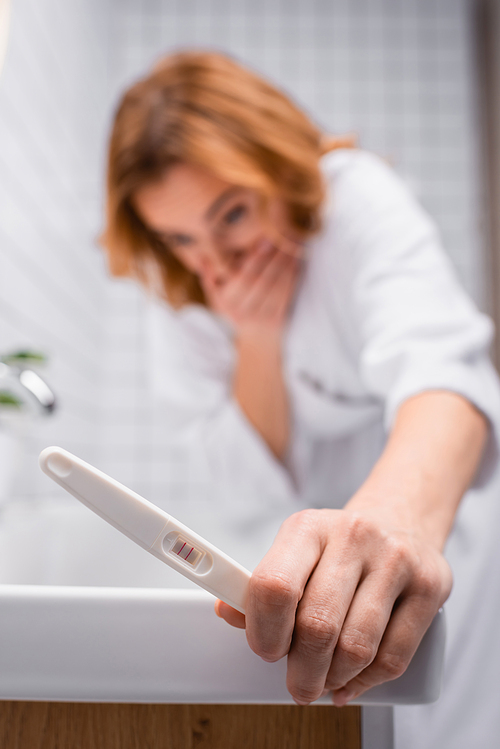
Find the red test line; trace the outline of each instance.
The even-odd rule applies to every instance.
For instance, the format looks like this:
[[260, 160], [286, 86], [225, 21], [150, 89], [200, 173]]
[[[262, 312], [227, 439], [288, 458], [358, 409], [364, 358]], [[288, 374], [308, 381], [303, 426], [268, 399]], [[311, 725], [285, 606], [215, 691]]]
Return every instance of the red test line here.
[[184, 542], [182, 547], [181, 548], [177, 553], [179, 554], [177, 555], [180, 555], [183, 549], [186, 544], [186, 542]]
[[185, 558], [186, 561], [193, 550], [194, 547], [193, 546]]

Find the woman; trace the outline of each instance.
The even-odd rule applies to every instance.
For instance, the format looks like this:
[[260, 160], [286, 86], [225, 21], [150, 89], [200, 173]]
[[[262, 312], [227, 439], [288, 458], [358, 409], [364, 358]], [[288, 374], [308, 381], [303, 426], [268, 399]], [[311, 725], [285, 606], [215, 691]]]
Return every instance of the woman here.
[[[257, 492], [300, 498], [306, 510], [291, 513], [252, 576], [246, 619], [219, 601], [216, 612], [234, 626], [245, 626], [250, 647], [268, 662], [288, 655], [287, 687], [297, 703], [306, 705], [328, 690], [338, 706], [404, 671], [437, 610], [450, 596], [453, 569], [456, 589], [449, 602], [449, 677], [437, 706], [397, 709], [396, 737], [403, 747], [466, 747], [497, 730], [495, 712], [488, 708], [498, 646], [486, 641], [497, 584], [483, 575], [496, 554], [492, 528], [499, 515], [495, 430], [500, 418], [499, 386], [487, 356], [492, 327], [463, 294], [439, 245], [434, 226], [390, 170], [377, 158], [326, 138], [288, 98], [260, 78], [221, 54], [184, 52], [167, 58], [124, 95], [114, 122], [109, 155], [106, 245], [113, 274], [137, 276], [167, 301], [161, 323], [165, 354], [162, 375], [164, 393], [182, 428], [208, 460], [217, 479], [239, 475]], [[463, 637], [472, 605], [480, 618], [465, 654]], [[482, 719], [473, 726], [465, 709], [476, 698]], [[475, 596], [480, 580], [490, 585], [487, 595]], [[482, 659], [484, 667], [475, 674], [471, 664]], [[469, 679], [479, 679], [472, 696]]]

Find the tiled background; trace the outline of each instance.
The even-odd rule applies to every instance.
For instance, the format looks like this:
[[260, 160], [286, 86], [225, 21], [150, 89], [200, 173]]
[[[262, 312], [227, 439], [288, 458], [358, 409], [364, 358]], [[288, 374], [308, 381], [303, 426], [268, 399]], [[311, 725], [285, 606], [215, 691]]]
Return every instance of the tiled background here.
[[0, 351], [27, 345], [47, 350], [52, 357], [47, 376], [59, 396], [61, 407], [54, 419], [34, 424], [28, 435], [23, 466], [14, 483], [13, 495], [42, 495], [51, 489], [35, 467], [39, 448], [56, 442], [93, 461], [155, 502], [171, 496], [181, 499], [199, 491], [186, 454], [172, 444], [157, 406], [147, 388], [148, 361], [144, 346], [144, 306], [142, 294], [131, 282], [108, 280], [95, 240], [100, 228], [103, 163], [107, 125], [120, 91], [164, 52], [183, 45], [202, 45], [227, 50], [259, 70], [290, 92], [325, 129], [335, 133], [358, 132], [361, 145], [388, 158], [408, 181], [439, 224], [446, 245], [468, 290], [483, 308], [488, 307], [480, 205], [476, 87], [470, 17], [473, 0], [106, 0], [15, 0], [10, 46], [0, 84]]
[[22, 0], [13, 4], [10, 41], [0, 84], [0, 353], [26, 347], [44, 350], [51, 359], [46, 375], [61, 402], [61, 408], [51, 420], [29, 423], [23, 441], [25, 455], [15, 477], [13, 491], [17, 494], [34, 494], [47, 488], [34, 462], [40, 446], [53, 442], [70, 445], [75, 451], [93, 458], [101, 439], [103, 384], [102, 356], [109, 304], [102, 258], [93, 241], [99, 224], [99, 175], [101, 171], [100, 146], [106, 118], [108, 24], [99, 0], [42, 0]]

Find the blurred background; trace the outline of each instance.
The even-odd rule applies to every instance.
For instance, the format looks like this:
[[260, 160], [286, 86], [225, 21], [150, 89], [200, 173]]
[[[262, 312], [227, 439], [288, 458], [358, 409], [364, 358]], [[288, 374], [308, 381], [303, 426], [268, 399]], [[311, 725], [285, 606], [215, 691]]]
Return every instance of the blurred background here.
[[[121, 91], [144, 72], [161, 55], [181, 46], [214, 47], [228, 52], [263, 73], [291, 94], [325, 130], [336, 134], [357, 133], [361, 146], [384, 156], [405, 179], [438, 224], [445, 245], [467, 290], [481, 308], [495, 314], [494, 217], [489, 209], [495, 186], [486, 149], [495, 139], [495, 115], [487, 95], [494, 79], [494, 30], [490, 22], [491, 4], [472, 0], [16, 0], [12, 3], [9, 42], [0, 84], [0, 355], [19, 349], [42, 351], [50, 358], [42, 373], [57, 395], [59, 407], [49, 419], [31, 418], [14, 437], [18, 453], [8, 488], [10, 498], [42, 497], [53, 489], [35, 466], [40, 448], [56, 443], [92, 462], [160, 505], [166, 496], [182, 500], [205, 490], [188, 453], [171, 443], [161, 408], [149, 392], [143, 292], [131, 281], [110, 280], [97, 240], [102, 224], [104, 160], [109, 123]], [[10, 431], [0, 417], [0, 430]]]

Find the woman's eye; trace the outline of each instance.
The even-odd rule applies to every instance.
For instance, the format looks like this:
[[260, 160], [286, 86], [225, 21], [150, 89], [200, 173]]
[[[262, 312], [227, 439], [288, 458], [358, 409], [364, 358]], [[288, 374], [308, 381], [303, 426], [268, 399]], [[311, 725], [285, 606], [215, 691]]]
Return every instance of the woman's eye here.
[[192, 243], [192, 238], [186, 235], [182, 235], [173, 235], [168, 238], [168, 242], [171, 246], [176, 247], [185, 247]]
[[235, 223], [245, 214], [246, 210], [246, 206], [242, 205], [238, 205], [233, 208], [225, 215], [224, 220], [225, 224], [231, 224]]

